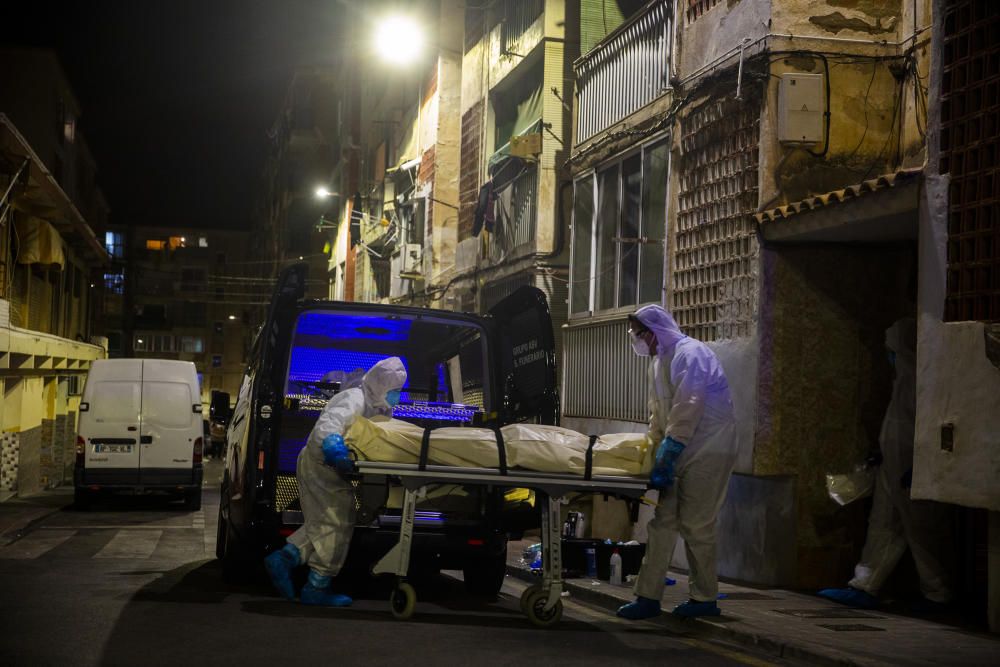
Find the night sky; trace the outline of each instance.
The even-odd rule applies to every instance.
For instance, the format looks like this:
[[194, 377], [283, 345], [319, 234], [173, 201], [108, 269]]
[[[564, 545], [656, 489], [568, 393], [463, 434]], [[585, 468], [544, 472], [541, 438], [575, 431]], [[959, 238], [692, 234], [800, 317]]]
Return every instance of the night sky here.
[[98, 162], [98, 179], [111, 207], [112, 223], [119, 224], [245, 228], [249, 223], [267, 144], [266, 132], [276, 117], [294, 66], [335, 62], [336, 30], [359, 4], [345, 0], [84, 0], [72, 2], [29, 0], [12, 21], [12, 3], [5, 4], [3, 43], [50, 47], [58, 52], [83, 110], [80, 126]]

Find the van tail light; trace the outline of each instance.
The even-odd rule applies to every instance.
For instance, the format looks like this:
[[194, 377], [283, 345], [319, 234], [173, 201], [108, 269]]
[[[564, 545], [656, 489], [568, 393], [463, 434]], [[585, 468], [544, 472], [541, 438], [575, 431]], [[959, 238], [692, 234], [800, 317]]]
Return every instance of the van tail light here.
[[202, 463], [203, 451], [203, 437], [199, 437], [195, 439], [193, 453], [193, 463]]
[[83, 437], [78, 435], [76, 439], [75, 458], [75, 465], [81, 468], [85, 466], [85, 441]]

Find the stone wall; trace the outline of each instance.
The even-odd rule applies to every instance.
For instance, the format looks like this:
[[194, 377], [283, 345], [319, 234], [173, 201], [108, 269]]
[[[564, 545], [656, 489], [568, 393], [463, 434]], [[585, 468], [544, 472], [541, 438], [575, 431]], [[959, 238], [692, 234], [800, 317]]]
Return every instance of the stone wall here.
[[43, 491], [41, 456], [43, 429], [41, 425], [19, 433], [19, 446], [17, 492], [20, 497]]
[[16, 493], [19, 467], [19, 432], [5, 432], [0, 435], [0, 499], [4, 499], [8, 494]]

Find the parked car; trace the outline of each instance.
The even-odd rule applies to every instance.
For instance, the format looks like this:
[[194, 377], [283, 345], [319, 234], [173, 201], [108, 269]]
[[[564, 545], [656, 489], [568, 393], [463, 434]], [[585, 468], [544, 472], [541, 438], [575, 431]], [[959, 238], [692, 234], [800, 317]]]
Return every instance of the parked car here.
[[81, 400], [74, 475], [75, 499], [78, 506], [85, 507], [96, 493], [130, 491], [135, 493], [154, 492], [169, 492], [183, 497], [189, 509], [201, 509], [203, 427], [199, 387], [194, 363], [184, 361], [146, 359], [113, 359], [93, 361]]
[[[242, 578], [303, 523], [295, 474], [297, 457], [328, 398], [354, 384], [379, 359], [398, 355], [408, 368], [408, 380], [393, 416], [429, 427], [469, 425], [496, 427], [515, 421], [558, 423], [554, 339], [545, 295], [531, 287], [521, 288], [485, 315], [391, 305], [302, 299], [306, 265], [295, 265], [281, 274], [262, 332], [257, 336], [227, 434], [229, 453], [221, 490], [217, 550], [226, 577]], [[510, 489], [450, 486], [429, 494], [418, 506], [412, 554], [414, 563], [436, 568], [462, 569], [471, 592], [495, 595], [504, 580], [507, 538], [539, 520], [522, 493], [508, 493]], [[367, 474], [355, 488], [360, 508], [347, 565], [368, 568], [397, 541], [402, 493], [394, 488], [380, 510], [366, 515], [367, 498], [386, 494], [386, 477]]]

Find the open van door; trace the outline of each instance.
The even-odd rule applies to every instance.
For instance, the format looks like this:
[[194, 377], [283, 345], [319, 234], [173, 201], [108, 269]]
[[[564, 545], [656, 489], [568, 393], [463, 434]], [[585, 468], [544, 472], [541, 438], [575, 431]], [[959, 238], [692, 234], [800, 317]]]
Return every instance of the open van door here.
[[138, 482], [140, 454], [139, 448], [141, 403], [142, 360], [114, 361], [114, 363], [96, 362], [86, 385], [82, 402], [79, 430], [83, 443], [85, 463], [81, 485], [130, 485]]
[[559, 400], [556, 382], [556, 363], [554, 337], [549, 309], [544, 293], [536, 288], [524, 285], [490, 310], [495, 338], [494, 350], [496, 375], [501, 399], [501, 423], [536, 420], [540, 423], [557, 425], [559, 421]]

